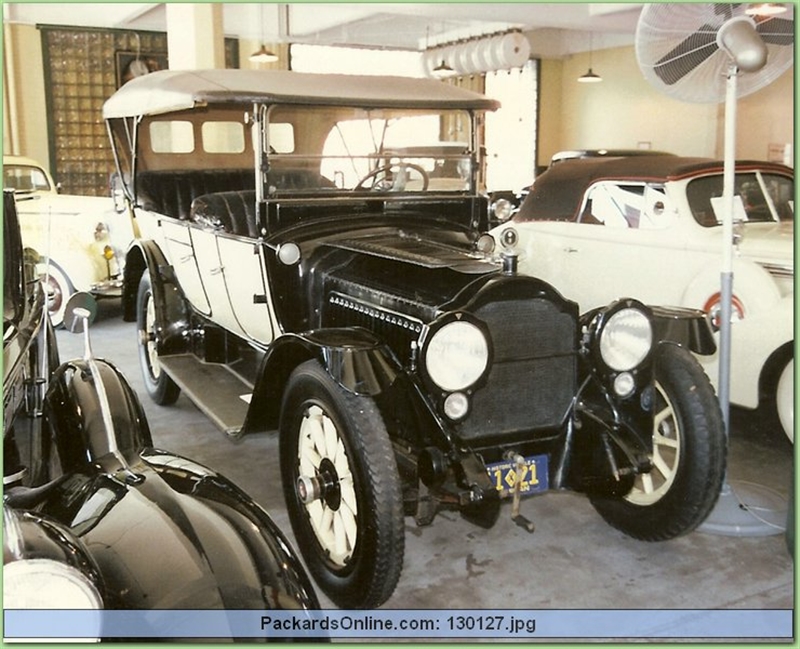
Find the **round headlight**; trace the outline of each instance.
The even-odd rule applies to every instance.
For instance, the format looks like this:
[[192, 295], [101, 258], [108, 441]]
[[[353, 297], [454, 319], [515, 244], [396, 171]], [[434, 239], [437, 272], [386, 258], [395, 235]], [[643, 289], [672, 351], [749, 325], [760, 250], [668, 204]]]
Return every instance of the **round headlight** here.
[[102, 598], [93, 584], [78, 570], [65, 564], [48, 559], [15, 560], [3, 566], [3, 600], [5, 608], [18, 609], [103, 609]]
[[480, 329], [474, 324], [464, 321], [453, 321], [439, 328], [430, 339], [425, 351], [425, 368], [432, 381], [443, 390], [452, 391], [462, 390], [474, 384], [483, 374], [488, 364], [489, 356], [488, 342]]
[[510, 219], [513, 214], [513, 205], [508, 199], [500, 198], [493, 203], [491, 207], [493, 214], [498, 221], [502, 223]]
[[643, 311], [633, 308], [623, 308], [612, 315], [605, 324], [602, 330], [600, 338], [600, 352], [604, 363], [614, 371], [628, 371], [634, 369], [644, 360], [651, 350], [653, 338], [653, 332], [650, 320]]

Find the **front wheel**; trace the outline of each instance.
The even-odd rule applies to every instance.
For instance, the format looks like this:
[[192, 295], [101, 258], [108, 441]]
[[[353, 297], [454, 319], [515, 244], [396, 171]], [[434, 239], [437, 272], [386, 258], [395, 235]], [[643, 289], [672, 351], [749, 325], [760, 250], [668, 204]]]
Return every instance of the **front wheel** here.
[[401, 487], [392, 447], [381, 415], [372, 399], [350, 393], [334, 382], [317, 361], [311, 360], [297, 367], [290, 377], [283, 400], [280, 425], [280, 455], [283, 486], [289, 515], [298, 545], [316, 582], [337, 606], [347, 609], [378, 607], [390, 597], [398, 581], [402, 568], [404, 545], [404, 524]]
[[637, 477], [631, 491], [622, 498], [597, 497], [592, 499], [593, 506], [608, 523], [631, 537], [647, 541], [667, 540], [689, 532], [702, 523], [714, 507], [722, 486], [726, 460], [726, 437], [718, 400], [706, 375], [695, 359], [688, 351], [674, 344], [661, 343], [656, 351], [652, 470]]
[[146, 270], [141, 278], [138, 289], [136, 306], [137, 310], [137, 327], [139, 359], [146, 391], [154, 402], [160, 405], [170, 405], [176, 401], [180, 393], [180, 388], [163, 370], [160, 365], [157, 348], [156, 313], [156, 306], [149, 274]]

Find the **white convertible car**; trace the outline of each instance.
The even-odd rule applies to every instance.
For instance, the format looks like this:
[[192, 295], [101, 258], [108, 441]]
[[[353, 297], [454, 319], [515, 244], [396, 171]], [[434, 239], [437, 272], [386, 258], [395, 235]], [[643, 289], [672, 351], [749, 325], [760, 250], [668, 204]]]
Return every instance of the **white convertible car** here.
[[48, 290], [48, 306], [53, 325], [61, 325], [67, 300], [74, 291], [86, 291], [98, 297], [119, 297], [121, 292], [124, 251], [133, 238], [133, 228], [127, 216], [116, 214], [111, 197], [82, 196], [61, 194], [48, 171], [34, 159], [18, 156], [3, 156], [3, 184], [6, 189], [14, 189], [24, 245], [38, 254], [38, 271]]
[[[721, 161], [667, 155], [577, 159], [554, 165], [537, 179], [511, 224], [500, 225], [494, 232], [497, 237], [511, 226], [519, 233], [520, 270], [557, 284], [566, 296], [591, 309], [624, 294], [648, 303], [701, 308], [718, 326], [722, 248], [721, 206], [723, 173]], [[794, 190], [793, 169], [779, 164], [739, 161], [735, 176], [736, 209], [731, 377], [731, 402], [749, 408], [761, 407], [778, 416], [784, 431], [793, 440], [793, 377], [794, 305], [793, 298]], [[713, 382], [718, 380], [718, 354], [700, 359]]]

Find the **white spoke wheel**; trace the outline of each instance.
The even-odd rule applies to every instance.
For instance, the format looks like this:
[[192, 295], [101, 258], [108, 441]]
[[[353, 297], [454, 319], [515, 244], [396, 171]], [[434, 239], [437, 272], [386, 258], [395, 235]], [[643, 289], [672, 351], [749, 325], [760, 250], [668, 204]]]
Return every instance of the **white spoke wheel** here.
[[726, 438], [718, 401], [708, 378], [690, 352], [674, 344], [661, 343], [656, 351], [654, 400], [652, 469], [647, 473], [637, 476], [629, 493], [621, 497], [592, 497], [592, 503], [604, 519], [616, 528], [634, 538], [650, 541], [666, 540], [689, 532], [703, 522], [715, 505], [722, 486], [726, 457]]
[[308, 361], [295, 369], [288, 382], [281, 410], [280, 455], [283, 486], [290, 518], [299, 549], [319, 587], [341, 608], [376, 608], [387, 600], [395, 589], [402, 568], [404, 541], [404, 525], [401, 487], [391, 443], [382, 418], [372, 399], [350, 393], [333, 381], [317, 361]]
[[74, 291], [72, 284], [67, 276], [57, 264], [51, 263], [41, 263], [37, 265], [37, 271], [44, 288], [47, 307], [50, 319], [54, 327], [62, 327], [67, 301]]
[[160, 405], [169, 405], [176, 401], [180, 393], [180, 388], [175, 383], [161, 368], [158, 356], [157, 345], [157, 320], [156, 301], [154, 297], [149, 273], [145, 271], [140, 281], [137, 296], [137, 328], [140, 365], [146, 390], [153, 401]]

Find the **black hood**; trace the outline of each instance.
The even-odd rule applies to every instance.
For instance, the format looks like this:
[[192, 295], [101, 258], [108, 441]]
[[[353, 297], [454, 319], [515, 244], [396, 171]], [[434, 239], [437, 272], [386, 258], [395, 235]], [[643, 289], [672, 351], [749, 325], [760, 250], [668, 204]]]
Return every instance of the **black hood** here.
[[458, 296], [468, 287], [500, 272], [500, 264], [486, 255], [474, 251], [466, 238], [449, 232], [427, 232], [422, 229], [388, 227], [355, 233], [325, 241], [314, 253], [313, 295], [322, 295], [327, 303], [335, 293], [375, 307], [414, 317], [427, 323], [447, 306], [458, 302]]

